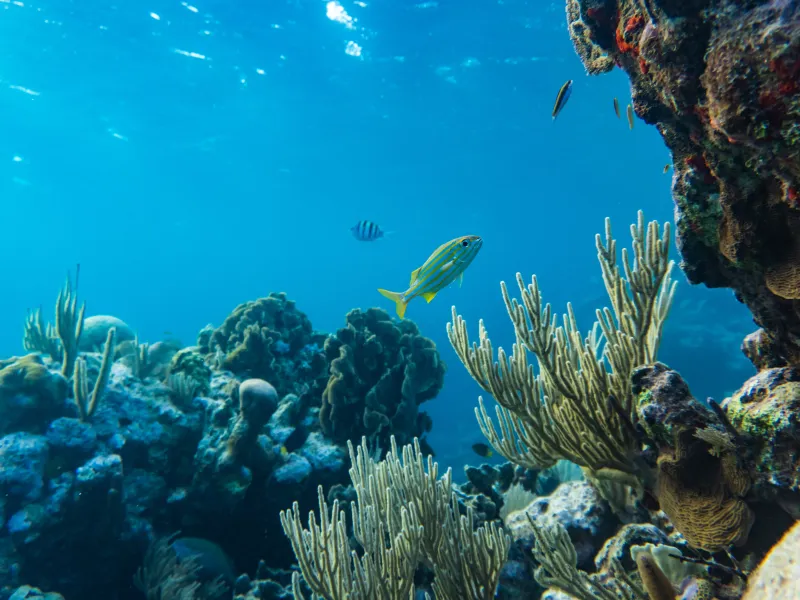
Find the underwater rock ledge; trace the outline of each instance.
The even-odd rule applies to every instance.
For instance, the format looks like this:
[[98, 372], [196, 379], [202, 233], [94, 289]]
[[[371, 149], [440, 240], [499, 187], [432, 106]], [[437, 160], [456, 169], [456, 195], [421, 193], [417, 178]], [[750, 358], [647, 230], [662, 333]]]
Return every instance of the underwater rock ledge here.
[[797, 2], [713, 0], [567, 0], [567, 16], [571, 38], [589, 74], [604, 73], [618, 65], [630, 78], [635, 115], [657, 127], [673, 156], [672, 194], [675, 202], [678, 246], [683, 260], [681, 266], [691, 282], [734, 289], [737, 298], [748, 306], [762, 330], [757, 368], [800, 364], [800, 9]]

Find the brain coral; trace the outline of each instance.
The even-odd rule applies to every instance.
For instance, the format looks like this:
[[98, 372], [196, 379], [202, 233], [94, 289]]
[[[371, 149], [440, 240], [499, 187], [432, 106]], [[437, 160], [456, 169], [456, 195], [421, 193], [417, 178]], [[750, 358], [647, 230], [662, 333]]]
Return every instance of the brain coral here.
[[208, 359], [220, 367], [242, 377], [263, 379], [274, 386], [281, 397], [288, 393], [302, 394], [321, 387], [327, 375], [327, 363], [321, 348], [325, 335], [314, 332], [310, 321], [284, 293], [272, 293], [267, 297], [241, 304], [227, 317], [220, 327], [205, 335], [201, 334], [198, 344]]
[[445, 367], [433, 341], [421, 335], [416, 325], [408, 319], [394, 322], [386, 311], [376, 308], [371, 308], [365, 311], [353, 310], [346, 317], [346, 326], [325, 342], [325, 354], [331, 362], [329, 381], [323, 394], [320, 421], [323, 431], [336, 440], [357, 440], [364, 434], [371, 443], [377, 443], [384, 450], [389, 447], [389, 435], [395, 435], [398, 445], [405, 444], [429, 430], [431, 423], [427, 413], [418, 413], [418, 405], [435, 397], [443, 385]]

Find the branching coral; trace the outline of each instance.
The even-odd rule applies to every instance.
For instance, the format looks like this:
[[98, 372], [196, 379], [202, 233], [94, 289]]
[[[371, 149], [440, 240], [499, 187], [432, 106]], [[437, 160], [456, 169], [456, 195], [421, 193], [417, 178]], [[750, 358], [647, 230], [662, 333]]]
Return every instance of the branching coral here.
[[[500, 347], [496, 363], [490, 339], [481, 320], [478, 344], [469, 342], [464, 321], [453, 306], [453, 322], [446, 328], [452, 345], [471, 376], [500, 403], [496, 410], [500, 425], [499, 434], [481, 399], [476, 414], [484, 435], [500, 454], [516, 464], [532, 467], [547, 467], [564, 458], [587, 468], [594, 478], [611, 479], [636, 485], [637, 466], [634, 454], [639, 444], [632, 424], [636, 418], [630, 378], [633, 368], [655, 360], [663, 325], [671, 306], [675, 286], [670, 276], [673, 264], [668, 258], [670, 227], [651, 222], [646, 227], [640, 211], [637, 224], [630, 227], [633, 240], [633, 265], [626, 250], [622, 250], [622, 265], [617, 264], [616, 242], [611, 233], [610, 220], [606, 220], [605, 241], [597, 234], [596, 244], [604, 282], [613, 308], [596, 311], [598, 322], [586, 338], [580, 333], [571, 304], [560, 327], [549, 305], [544, 306], [536, 277], [526, 289], [520, 274], [516, 277], [522, 296], [522, 304], [510, 299], [505, 283], [501, 285], [504, 300], [517, 337], [510, 358]], [[528, 361], [527, 351], [536, 356], [539, 374]]]
[[[469, 507], [463, 516], [452, 491], [450, 470], [438, 479], [438, 466], [428, 455], [427, 470], [418, 442], [403, 448], [401, 457], [393, 438], [391, 451], [383, 461], [376, 462], [370, 454], [364, 437], [357, 453], [348, 442], [352, 466], [350, 475], [358, 500], [351, 504], [354, 537], [363, 551], [363, 555], [349, 548], [345, 515], [336, 499], [329, 511], [321, 487], [318, 492], [320, 514], [319, 523], [313, 512], [309, 515], [308, 529], [304, 528], [297, 502], [290, 511], [281, 511], [281, 523], [297, 557], [303, 577], [315, 595], [326, 600], [406, 600], [414, 598], [414, 572], [421, 561], [433, 566], [435, 576], [434, 589], [438, 599], [491, 600], [510, 545], [510, 539], [494, 524], [474, 529], [474, 515]], [[295, 597], [303, 599], [299, 575], [295, 574], [293, 585]]]

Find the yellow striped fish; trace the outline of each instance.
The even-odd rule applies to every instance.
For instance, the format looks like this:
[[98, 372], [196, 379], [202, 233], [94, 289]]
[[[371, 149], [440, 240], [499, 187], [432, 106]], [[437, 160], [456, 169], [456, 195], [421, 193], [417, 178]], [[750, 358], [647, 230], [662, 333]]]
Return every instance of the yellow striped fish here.
[[421, 267], [412, 272], [409, 288], [404, 292], [393, 292], [383, 289], [377, 289], [383, 296], [395, 302], [397, 315], [403, 319], [408, 304], [414, 297], [422, 296], [428, 303], [436, 296], [439, 291], [457, 279], [462, 282], [464, 272], [473, 260], [482, 246], [482, 239], [478, 236], [463, 236], [452, 240], [438, 247]]

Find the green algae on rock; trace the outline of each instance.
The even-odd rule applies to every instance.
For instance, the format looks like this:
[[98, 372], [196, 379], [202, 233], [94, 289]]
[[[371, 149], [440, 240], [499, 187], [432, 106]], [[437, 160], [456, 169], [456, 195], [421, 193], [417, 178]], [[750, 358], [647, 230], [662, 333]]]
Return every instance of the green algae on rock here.
[[732, 425], [737, 429], [754, 440], [754, 465], [757, 473], [756, 484], [760, 488], [773, 488], [797, 490], [800, 485], [800, 391], [800, 368], [785, 367], [762, 371], [747, 381], [735, 395], [724, 401], [722, 405]]

